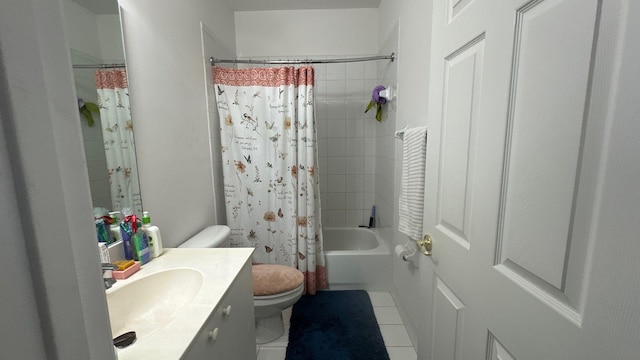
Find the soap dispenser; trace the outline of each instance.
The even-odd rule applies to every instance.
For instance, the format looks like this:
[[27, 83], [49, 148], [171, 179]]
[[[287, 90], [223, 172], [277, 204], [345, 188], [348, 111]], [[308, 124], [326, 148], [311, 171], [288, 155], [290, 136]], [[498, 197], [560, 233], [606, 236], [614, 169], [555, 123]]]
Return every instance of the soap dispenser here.
[[161, 255], [163, 251], [163, 247], [162, 242], [160, 231], [158, 227], [151, 224], [149, 213], [148, 211], [144, 211], [142, 221], [143, 224], [142, 229], [147, 235], [153, 258], [155, 258]]

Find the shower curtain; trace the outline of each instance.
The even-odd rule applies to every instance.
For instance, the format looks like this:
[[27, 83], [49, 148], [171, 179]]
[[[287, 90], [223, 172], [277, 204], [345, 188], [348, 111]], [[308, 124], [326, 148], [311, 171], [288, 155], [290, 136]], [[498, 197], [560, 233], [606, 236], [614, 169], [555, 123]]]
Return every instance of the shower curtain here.
[[316, 289], [326, 288], [327, 284], [321, 227], [313, 96], [314, 71], [312, 67], [295, 67], [236, 69], [214, 67], [215, 92], [220, 121], [221, 145], [227, 218], [231, 231], [231, 246], [255, 248], [253, 262], [288, 265], [299, 269], [305, 276], [305, 293], [315, 294]]
[[133, 124], [131, 118], [126, 70], [122, 69], [96, 70], [94, 74], [98, 97], [98, 104], [100, 111], [100, 121], [102, 128], [105, 152], [111, 191], [112, 210], [120, 211], [124, 208], [130, 208], [134, 213], [142, 215], [142, 208], [135, 153], [135, 148], [133, 136]]

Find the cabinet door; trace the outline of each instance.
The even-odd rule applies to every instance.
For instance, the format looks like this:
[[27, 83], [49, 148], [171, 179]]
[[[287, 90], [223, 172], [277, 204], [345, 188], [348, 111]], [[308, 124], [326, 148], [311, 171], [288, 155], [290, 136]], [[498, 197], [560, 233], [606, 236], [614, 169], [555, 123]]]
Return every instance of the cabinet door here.
[[220, 354], [225, 356], [218, 359], [231, 360], [256, 360], [255, 328], [251, 264], [247, 262], [239, 274], [234, 283], [218, 308], [217, 314], [220, 318], [220, 328], [218, 342]]
[[183, 359], [188, 360], [214, 360], [223, 358], [220, 352], [219, 340], [218, 336], [221, 330], [220, 327], [220, 313], [216, 310], [208, 320], [206, 326], [200, 333], [188, 353], [183, 356]]

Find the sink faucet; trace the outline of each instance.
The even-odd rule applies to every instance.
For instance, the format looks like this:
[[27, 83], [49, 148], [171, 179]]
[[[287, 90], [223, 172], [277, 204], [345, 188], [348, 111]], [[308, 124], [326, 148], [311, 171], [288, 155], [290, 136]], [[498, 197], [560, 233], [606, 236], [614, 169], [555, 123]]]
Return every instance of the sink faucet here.
[[101, 266], [103, 278], [105, 289], [108, 289], [112, 287], [112, 286], [116, 281], [117, 280], [112, 277], [111, 271], [116, 270], [119, 268], [115, 265], [108, 263], [102, 263]]

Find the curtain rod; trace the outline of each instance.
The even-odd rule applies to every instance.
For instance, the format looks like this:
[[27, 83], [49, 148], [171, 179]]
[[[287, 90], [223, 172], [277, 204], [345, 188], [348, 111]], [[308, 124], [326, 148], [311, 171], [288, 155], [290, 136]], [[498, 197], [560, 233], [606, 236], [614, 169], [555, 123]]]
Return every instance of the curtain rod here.
[[75, 69], [103, 69], [120, 68], [124, 68], [126, 67], [124, 63], [115, 63], [113, 64], [75, 64], [71, 66]]
[[280, 60], [267, 60], [235, 59], [216, 59], [212, 57], [209, 59], [212, 66], [218, 63], [250, 64], [279, 64], [283, 65], [290, 64], [306, 64], [329, 63], [341, 63], [356, 62], [380, 60], [390, 60], [392, 63], [396, 57], [395, 53], [391, 53], [390, 55], [386, 55], [354, 58], [332, 59], [312, 59]]

